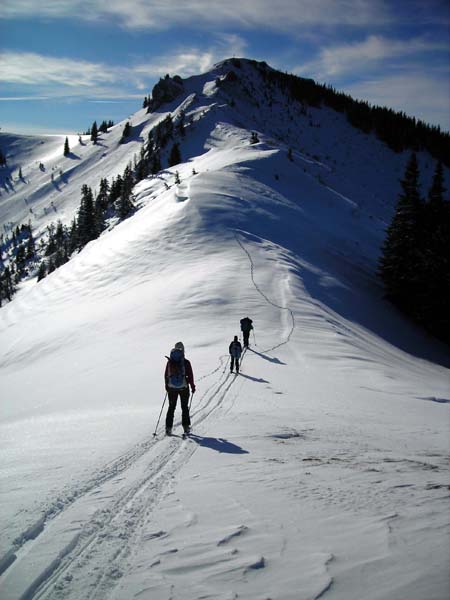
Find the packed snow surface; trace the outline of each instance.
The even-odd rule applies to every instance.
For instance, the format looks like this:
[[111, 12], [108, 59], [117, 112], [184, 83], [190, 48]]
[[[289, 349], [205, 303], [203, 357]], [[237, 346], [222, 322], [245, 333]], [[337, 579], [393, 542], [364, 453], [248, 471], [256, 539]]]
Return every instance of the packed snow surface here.
[[[450, 590], [449, 573], [448, 470], [450, 385], [446, 350], [404, 319], [384, 300], [375, 276], [377, 258], [407, 156], [394, 155], [374, 138], [355, 131], [334, 111], [315, 109], [300, 124], [302, 147], [293, 145], [293, 162], [276, 134], [286, 120], [281, 111], [271, 119], [242, 101], [235, 110], [223, 101], [215, 83], [220, 71], [187, 82], [186, 95], [152, 115], [140, 110], [132, 119], [137, 134], [128, 147], [120, 143], [120, 126], [105, 135], [101, 146], [73, 145], [71, 158], [54, 157], [64, 138], [31, 147], [25, 163], [25, 144], [20, 144], [24, 179], [0, 195], [0, 215], [3, 225], [27, 220], [30, 206], [39, 232], [56, 216], [68, 223], [76, 210], [81, 183], [97, 186], [100, 178], [121, 172], [153, 124], [182, 107], [194, 119], [180, 148], [185, 162], [139, 183], [134, 190], [138, 212], [97, 239], [44, 280], [25, 282], [12, 301], [0, 309], [1, 378], [0, 433], [0, 593], [2, 600], [45, 598], [49, 599], [258, 600], [362, 599], [367, 600], [445, 600]], [[183, 440], [178, 406], [173, 437], [164, 437], [165, 397], [163, 373], [169, 349], [180, 339], [193, 366], [197, 389], [191, 401], [193, 435]], [[228, 344], [239, 331], [239, 319], [249, 315], [255, 325], [239, 376], [229, 372]], [[69, 174], [56, 186], [47, 169]], [[425, 178], [433, 172], [432, 159], [422, 156]], [[250, 144], [250, 130], [258, 130], [260, 143]], [[176, 169], [182, 183], [173, 183]]]

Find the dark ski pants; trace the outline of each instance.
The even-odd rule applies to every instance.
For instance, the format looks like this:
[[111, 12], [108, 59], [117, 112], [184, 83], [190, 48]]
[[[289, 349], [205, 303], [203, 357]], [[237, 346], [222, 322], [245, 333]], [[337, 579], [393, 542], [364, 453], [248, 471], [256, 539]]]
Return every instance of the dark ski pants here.
[[235, 365], [236, 367], [236, 372], [239, 372], [239, 365], [240, 359], [237, 357], [233, 357], [231, 354], [231, 362], [230, 369], [232, 372]]
[[168, 389], [168, 398], [169, 406], [166, 417], [166, 428], [172, 428], [173, 426], [174, 415], [177, 403], [178, 396], [180, 397], [180, 401], [182, 412], [182, 424], [183, 428], [190, 427], [189, 402], [190, 393], [188, 387], [180, 389]]
[[244, 347], [248, 347], [249, 343], [249, 339], [250, 331], [243, 331], [243, 339]]

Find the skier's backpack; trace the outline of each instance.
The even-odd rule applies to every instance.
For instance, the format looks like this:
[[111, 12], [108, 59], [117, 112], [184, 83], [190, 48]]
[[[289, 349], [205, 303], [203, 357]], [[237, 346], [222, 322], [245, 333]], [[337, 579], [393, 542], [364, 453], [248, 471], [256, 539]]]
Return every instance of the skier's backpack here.
[[185, 373], [185, 367], [184, 354], [182, 350], [177, 348], [171, 349], [168, 365], [168, 386], [171, 388], [176, 388], [178, 389], [186, 387], [187, 385]]
[[241, 354], [241, 346], [239, 342], [234, 342], [234, 340], [231, 344], [231, 355], [235, 358], [240, 358]]

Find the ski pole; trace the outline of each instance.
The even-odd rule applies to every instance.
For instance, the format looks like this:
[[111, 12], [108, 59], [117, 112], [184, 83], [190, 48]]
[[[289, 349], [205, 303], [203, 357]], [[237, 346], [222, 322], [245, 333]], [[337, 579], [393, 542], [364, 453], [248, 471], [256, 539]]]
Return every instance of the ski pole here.
[[192, 392], [189, 405], [189, 411], [190, 411], [192, 403], [193, 397], [195, 393], [195, 392], [196, 391]]
[[255, 346], [257, 345], [256, 342], [256, 338], [255, 334], [254, 329], [252, 330], [254, 339]]
[[153, 434], [153, 436], [156, 436], [156, 434], [159, 424], [160, 420], [163, 410], [167, 396], [167, 390], [164, 399], [159, 416], [155, 430], [155, 431]]

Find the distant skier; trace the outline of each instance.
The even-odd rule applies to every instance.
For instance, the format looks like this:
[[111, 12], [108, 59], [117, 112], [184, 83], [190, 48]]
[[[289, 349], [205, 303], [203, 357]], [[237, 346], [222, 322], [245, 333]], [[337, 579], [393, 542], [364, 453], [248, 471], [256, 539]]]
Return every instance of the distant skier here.
[[185, 433], [189, 433], [191, 424], [189, 410], [189, 396], [190, 398], [189, 385], [193, 394], [196, 388], [195, 388], [193, 372], [190, 361], [185, 358], [184, 351], [184, 346], [182, 342], [177, 342], [171, 352], [166, 365], [164, 377], [165, 381], [165, 386], [168, 396], [169, 406], [166, 417], [166, 434], [171, 436], [174, 417], [178, 396], [180, 397], [182, 413], [182, 425]]
[[241, 344], [238, 340], [238, 336], [234, 336], [234, 340], [230, 343], [229, 348], [229, 352], [231, 359], [230, 372], [234, 372], [233, 371], [234, 366], [236, 366], [236, 373], [239, 373], [239, 367], [240, 359], [242, 352], [242, 348]]
[[248, 349], [250, 332], [253, 328], [252, 322], [253, 324], [253, 322], [248, 316], [240, 320], [241, 328], [242, 333], [243, 331], [243, 337], [244, 347]]

